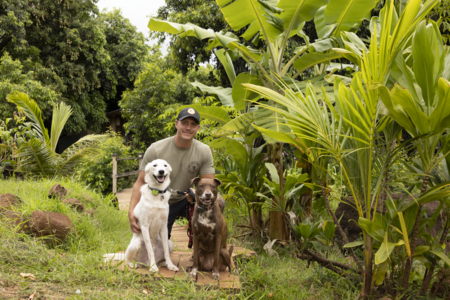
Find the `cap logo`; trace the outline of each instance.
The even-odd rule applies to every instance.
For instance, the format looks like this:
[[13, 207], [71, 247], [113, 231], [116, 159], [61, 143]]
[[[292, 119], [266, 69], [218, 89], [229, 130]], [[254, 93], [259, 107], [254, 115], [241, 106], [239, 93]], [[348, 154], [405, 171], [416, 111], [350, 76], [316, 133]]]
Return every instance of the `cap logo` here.
[[195, 115], [195, 110], [193, 108], [189, 108], [187, 111], [188, 113], [193, 115], [194, 113]]

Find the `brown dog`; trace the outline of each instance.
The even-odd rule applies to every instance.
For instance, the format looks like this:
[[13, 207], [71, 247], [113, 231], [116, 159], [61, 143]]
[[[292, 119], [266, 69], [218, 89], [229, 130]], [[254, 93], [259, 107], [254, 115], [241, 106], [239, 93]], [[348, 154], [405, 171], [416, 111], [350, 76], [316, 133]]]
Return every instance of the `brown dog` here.
[[234, 268], [234, 263], [231, 257], [233, 246], [227, 251], [227, 239], [228, 231], [225, 219], [222, 214], [223, 208], [219, 203], [217, 187], [223, 183], [217, 179], [195, 178], [191, 181], [196, 187], [196, 202], [192, 219], [193, 229], [193, 240], [194, 262], [190, 274], [191, 277], [196, 278], [198, 271], [212, 271], [213, 279], [220, 280], [219, 271], [224, 271], [228, 266], [230, 273]]

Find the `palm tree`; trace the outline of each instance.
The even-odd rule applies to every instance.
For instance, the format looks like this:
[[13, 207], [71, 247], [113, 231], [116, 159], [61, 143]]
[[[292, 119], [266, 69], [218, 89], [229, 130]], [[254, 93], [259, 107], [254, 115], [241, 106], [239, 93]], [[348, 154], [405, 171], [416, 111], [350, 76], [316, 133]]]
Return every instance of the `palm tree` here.
[[85, 155], [96, 153], [100, 150], [95, 146], [95, 142], [103, 141], [107, 139], [108, 135], [88, 135], [83, 137], [60, 154], [56, 153], [56, 147], [62, 131], [72, 112], [71, 107], [62, 102], [54, 106], [53, 111], [51, 130], [50, 136], [44, 125], [40, 109], [35, 101], [29, 98], [27, 94], [16, 91], [6, 97], [8, 101], [13, 103], [33, 122], [33, 128], [36, 133], [36, 137], [22, 143], [16, 154], [19, 160], [18, 170], [42, 175], [43, 176], [51, 176], [67, 174], [78, 164]]

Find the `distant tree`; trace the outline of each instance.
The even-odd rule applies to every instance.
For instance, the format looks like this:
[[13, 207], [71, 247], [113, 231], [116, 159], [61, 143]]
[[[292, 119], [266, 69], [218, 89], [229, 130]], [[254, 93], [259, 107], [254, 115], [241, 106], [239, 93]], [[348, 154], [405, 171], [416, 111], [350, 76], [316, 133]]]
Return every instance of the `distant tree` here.
[[201, 92], [189, 83], [197, 80], [208, 85], [218, 85], [219, 81], [211, 66], [201, 67], [198, 70], [192, 69], [185, 76], [171, 68], [171, 64], [169, 59], [162, 56], [158, 46], [152, 48], [152, 54], [145, 66], [145, 70], [140, 74], [136, 81], [134, 90], [130, 90], [123, 93], [123, 99], [119, 102], [122, 109], [122, 116], [129, 121], [125, 125], [125, 129], [127, 133], [132, 133], [134, 142], [141, 147], [145, 147], [156, 141], [172, 135], [174, 132], [168, 132], [164, 130], [167, 122], [171, 122], [173, 119], [158, 119], [159, 115], [163, 114], [169, 106], [175, 106], [186, 104], [190, 104], [196, 96], [201, 96]]
[[13, 116], [13, 112], [17, 110], [14, 104], [7, 102], [6, 97], [9, 94], [16, 91], [27, 93], [30, 97], [34, 99], [38, 106], [42, 108], [44, 121], [49, 118], [53, 104], [57, 102], [60, 98], [60, 95], [52, 89], [52, 86], [47, 86], [36, 80], [35, 75], [33, 71], [23, 72], [23, 66], [19, 60], [13, 60], [10, 55], [6, 52], [0, 59], [0, 119], [4, 120]]
[[89, 130], [98, 132], [107, 120], [106, 113], [109, 109], [115, 109], [123, 91], [133, 88], [133, 81], [142, 69], [148, 50], [144, 37], [118, 11], [99, 13], [95, 0], [78, 1], [74, 0], [5, 0], [0, 5], [0, 19], [2, 26], [0, 30], [0, 52], [8, 51], [13, 58], [21, 60], [24, 74], [33, 70], [35, 79], [46, 85], [54, 86], [56, 92], [61, 93], [61, 99], [72, 107], [73, 113], [64, 130], [73, 133], [80, 133]]

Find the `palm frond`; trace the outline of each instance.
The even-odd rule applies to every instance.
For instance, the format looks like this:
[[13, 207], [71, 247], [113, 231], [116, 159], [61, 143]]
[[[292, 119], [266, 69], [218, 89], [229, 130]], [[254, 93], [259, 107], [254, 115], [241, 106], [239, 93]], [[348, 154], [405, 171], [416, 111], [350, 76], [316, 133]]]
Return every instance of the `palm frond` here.
[[16, 91], [11, 94], [7, 95], [6, 98], [9, 102], [13, 103], [17, 106], [19, 110], [23, 111], [28, 118], [32, 120], [33, 126], [36, 130], [39, 138], [47, 144], [51, 143], [50, 142], [48, 131], [45, 127], [43, 121], [41, 111], [37, 104], [34, 100], [29, 98], [27, 94], [20, 92]]
[[64, 151], [65, 155], [62, 157], [64, 158], [55, 171], [55, 175], [65, 174], [71, 171], [76, 165], [80, 163], [85, 156], [90, 155], [94, 155], [99, 153], [102, 151], [96, 147], [77, 148], [72, 146]]
[[59, 105], [57, 104], [53, 109], [53, 113], [51, 131], [51, 139], [50, 137], [51, 143], [50, 142], [52, 151], [55, 151], [57, 146], [58, 141], [61, 133], [68, 119], [71, 115], [72, 111], [71, 107], [67, 105], [63, 102], [62, 101]]
[[50, 150], [47, 144], [43, 142], [37, 138], [33, 138], [27, 142], [22, 144], [18, 150], [16, 156], [17, 158], [21, 158], [18, 168], [21, 171], [43, 174], [45, 176], [53, 173], [54, 166], [56, 165], [59, 159], [58, 155]]

